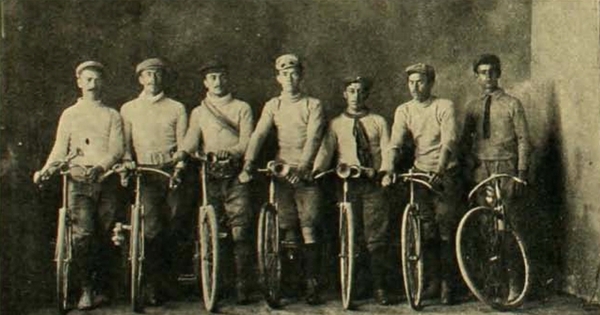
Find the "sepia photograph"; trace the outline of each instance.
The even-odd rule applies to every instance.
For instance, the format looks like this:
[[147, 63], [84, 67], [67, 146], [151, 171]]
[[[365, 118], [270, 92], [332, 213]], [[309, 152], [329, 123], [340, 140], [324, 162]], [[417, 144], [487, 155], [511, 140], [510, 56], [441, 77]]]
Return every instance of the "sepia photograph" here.
[[418, 314], [600, 314], [600, 205], [596, 205], [600, 187], [600, 0], [0, 0], [0, 315], [89, 314]]

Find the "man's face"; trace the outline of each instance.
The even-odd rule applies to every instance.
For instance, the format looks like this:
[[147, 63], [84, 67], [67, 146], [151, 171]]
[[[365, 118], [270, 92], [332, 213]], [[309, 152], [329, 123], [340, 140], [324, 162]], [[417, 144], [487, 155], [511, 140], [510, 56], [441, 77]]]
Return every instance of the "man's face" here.
[[149, 94], [154, 95], [159, 94], [163, 89], [163, 71], [160, 69], [146, 69], [141, 72], [139, 76], [139, 80], [140, 84], [144, 87], [144, 91]]
[[228, 78], [226, 73], [222, 72], [211, 72], [206, 74], [203, 82], [209, 93], [216, 96], [223, 96], [229, 93], [228, 86]]
[[86, 69], [82, 70], [77, 78], [77, 86], [81, 89], [83, 93], [91, 93], [97, 96], [101, 91], [103, 82], [102, 75], [99, 71], [91, 68]]
[[476, 79], [479, 85], [485, 90], [495, 90], [498, 86], [499, 74], [497, 70], [493, 66], [489, 64], [482, 64], [477, 67]]
[[296, 68], [290, 68], [288, 69], [279, 70], [277, 77], [277, 80], [282, 87], [282, 91], [287, 92], [297, 92], [298, 90], [301, 79], [301, 75], [300, 71]]
[[364, 107], [364, 102], [367, 96], [367, 92], [364, 87], [362, 83], [355, 82], [347, 85], [345, 90], [343, 94], [346, 100], [348, 109], [354, 111], [361, 111]]
[[428, 78], [424, 74], [420, 73], [411, 73], [408, 78], [408, 87], [412, 97], [416, 100], [421, 101], [425, 101], [430, 97], [431, 93], [432, 86], [433, 84], [429, 82]]

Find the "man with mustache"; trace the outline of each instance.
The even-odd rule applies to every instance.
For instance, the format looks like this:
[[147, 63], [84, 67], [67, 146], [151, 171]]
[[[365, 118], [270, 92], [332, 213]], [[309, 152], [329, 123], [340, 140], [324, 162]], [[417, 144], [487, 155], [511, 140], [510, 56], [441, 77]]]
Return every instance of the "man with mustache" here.
[[[121, 113], [124, 125], [125, 149], [124, 164], [130, 168], [135, 168], [135, 163], [157, 167], [171, 173], [173, 169], [173, 165], [185, 158], [185, 153], [179, 149], [183, 142], [187, 125], [187, 115], [184, 105], [166, 96], [164, 92], [164, 86], [166, 63], [158, 58], [151, 58], [143, 61], [135, 67], [139, 82], [143, 87], [142, 91], [138, 97], [122, 106]], [[146, 174], [141, 185], [141, 201], [145, 211], [144, 221], [145, 227], [145, 258], [146, 294], [147, 304], [151, 306], [158, 306], [164, 302], [165, 292], [164, 284], [168, 282], [167, 273], [170, 269], [169, 262], [170, 253], [167, 249], [166, 241], [170, 236], [169, 228], [172, 220], [178, 213], [180, 201], [176, 193], [169, 190], [167, 180], [156, 174]]]
[[321, 303], [318, 280], [320, 253], [317, 229], [321, 219], [319, 211], [321, 200], [321, 192], [313, 180], [313, 163], [321, 142], [325, 125], [323, 109], [320, 100], [308, 96], [300, 92], [300, 84], [305, 70], [299, 58], [293, 54], [286, 54], [276, 58], [275, 65], [277, 73], [276, 78], [282, 89], [281, 95], [273, 98], [266, 103], [254, 132], [251, 137], [245, 156], [245, 165], [239, 176], [240, 182], [244, 183], [252, 180], [252, 174], [256, 169], [255, 160], [271, 129], [276, 128], [278, 145], [277, 159], [295, 167], [286, 180], [277, 180], [276, 198], [279, 206], [279, 216], [282, 239], [292, 242], [298, 239], [297, 231], [299, 225], [304, 245], [303, 249], [305, 260], [304, 268], [306, 281], [306, 302], [312, 305]]
[[184, 142], [183, 149], [190, 155], [198, 150], [204, 153], [216, 153], [217, 159], [228, 162], [209, 163], [208, 168], [207, 191], [210, 199], [209, 203], [215, 206], [220, 217], [219, 221], [224, 223], [231, 232], [234, 244], [234, 253], [236, 276], [236, 296], [238, 304], [247, 304], [249, 300], [249, 294], [248, 275], [252, 272], [251, 263], [254, 254], [251, 236], [252, 217], [248, 184], [239, 182], [237, 175], [241, 171], [242, 161], [253, 127], [253, 116], [250, 106], [246, 103], [233, 97], [229, 89], [228, 67], [218, 61], [210, 61], [201, 68], [200, 72], [203, 78], [203, 83], [207, 90], [206, 95], [199, 106], [194, 109], [191, 114], [189, 127]]
[[[423, 222], [424, 256], [424, 261], [427, 265], [424, 270], [431, 270], [428, 290], [424, 295], [439, 291], [442, 304], [453, 304], [452, 292], [455, 272], [454, 235], [457, 216], [457, 207], [460, 195], [459, 191], [457, 159], [457, 128], [454, 102], [431, 95], [435, 80], [435, 69], [430, 65], [419, 63], [406, 68], [407, 84], [413, 100], [401, 105], [396, 109], [388, 153], [384, 168], [392, 173], [395, 159], [405, 152], [400, 152], [407, 137], [412, 137], [415, 147], [413, 168], [417, 172], [429, 173], [431, 184], [443, 193], [439, 196], [420, 188], [416, 190], [417, 198], [422, 206]], [[393, 180], [393, 175], [387, 175], [383, 178], [382, 185], [387, 187]]]
[[[109, 243], [117, 201], [116, 188], [118, 184], [114, 179], [107, 179], [101, 183], [97, 182], [99, 176], [112, 167], [123, 156], [123, 132], [121, 119], [117, 111], [105, 105], [101, 100], [104, 70], [104, 66], [97, 61], [86, 61], [77, 66], [76, 71], [77, 85], [81, 90], [82, 95], [74, 105], [66, 109], [61, 115], [53, 148], [44, 167], [34, 175], [34, 182], [38, 184], [58, 170], [52, 167], [52, 163], [64, 160], [67, 156], [79, 151], [79, 155], [71, 161], [75, 164], [84, 166], [88, 169], [82, 179], [71, 175], [68, 180], [68, 195], [69, 213], [73, 229], [73, 265], [76, 277], [80, 282], [82, 293], [77, 306], [81, 310], [90, 309], [98, 303], [108, 301], [104, 293], [108, 289], [109, 265], [111, 247]], [[93, 278], [99, 281], [94, 283]]]

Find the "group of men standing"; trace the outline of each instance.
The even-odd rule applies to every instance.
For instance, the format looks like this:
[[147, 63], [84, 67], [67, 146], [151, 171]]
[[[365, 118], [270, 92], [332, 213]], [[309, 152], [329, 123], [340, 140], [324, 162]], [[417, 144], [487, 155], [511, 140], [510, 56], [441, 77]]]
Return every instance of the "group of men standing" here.
[[[251, 108], [248, 104], [233, 97], [228, 86], [228, 68], [220, 62], [209, 62], [200, 70], [207, 93], [199, 106], [193, 109], [189, 121], [184, 105], [166, 96], [164, 90], [166, 64], [158, 58], [146, 59], [135, 68], [143, 90], [137, 98], [123, 105], [120, 113], [102, 103], [100, 98], [104, 65], [94, 61], [83, 62], [76, 69], [77, 83], [83, 94], [76, 104], [66, 109], [60, 118], [55, 145], [45, 166], [33, 176], [36, 183], [53, 173], [52, 163], [63, 159], [75, 149], [83, 153], [72, 161], [88, 167], [85, 180], [71, 180], [68, 195], [74, 233], [74, 260], [80, 269], [82, 294], [77, 308], [88, 309], [94, 307], [94, 294], [100, 296], [103, 288], [91, 279], [103, 279], [102, 270], [95, 268], [94, 261], [103, 247], [93, 245], [96, 237], [109, 240], [116, 207], [113, 181], [97, 182], [100, 175], [119, 162], [132, 169], [138, 164], [169, 168], [198, 151], [215, 153], [218, 159], [230, 161], [227, 166], [209, 174], [208, 187], [210, 203], [219, 206], [234, 243], [237, 302], [247, 304], [249, 293], [248, 274], [252, 271], [254, 217], [251, 209], [249, 185], [257, 169], [257, 158], [269, 134], [275, 129], [277, 133], [277, 159], [293, 166], [286, 178], [276, 179], [276, 194], [282, 239], [286, 241], [302, 243], [307, 303], [321, 304], [319, 273], [321, 255], [319, 231], [323, 216], [321, 190], [313, 177], [339, 163], [362, 166], [367, 171], [352, 184], [350, 200], [357, 205], [373, 276], [374, 296], [378, 304], [391, 304], [386, 282], [389, 271], [389, 206], [384, 194], [384, 189], [395, 181], [395, 162], [403, 153], [404, 143], [410, 136], [414, 145], [414, 169], [431, 174], [431, 184], [444, 186], [443, 196], [426, 195], [431, 220], [427, 230], [428, 242], [439, 270], [430, 282], [444, 303], [452, 303], [453, 239], [460, 199], [461, 165], [474, 166], [474, 182], [492, 173], [502, 172], [526, 177], [529, 146], [526, 121], [521, 103], [498, 87], [501, 72], [500, 59], [494, 55], [482, 55], [474, 64], [473, 71], [483, 90], [482, 98], [469, 103], [461, 139], [453, 102], [431, 94], [435, 79], [435, 68], [425, 64], [415, 64], [406, 69], [407, 83], [413, 99], [397, 108], [391, 130], [386, 120], [368, 107], [366, 102], [373, 82], [360, 75], [343, 81], [343, 96], [346, 102], [346, 110], [327, 125], [321, 101], [300, 91], [300, 83], [304, 76], [304, 65], [296, 55], [286, 53], [275, 60], [276, 77], [282, 93], [267, 102], [255, 127]], [[150, 304], [161, 304], [160, 286], [164, 281], [164, 258], [168, 251], [165, 234], [178, 201], [162, 179], [148, 175], [143, 178], [141, 198], [145, 211], [147, 298]]]

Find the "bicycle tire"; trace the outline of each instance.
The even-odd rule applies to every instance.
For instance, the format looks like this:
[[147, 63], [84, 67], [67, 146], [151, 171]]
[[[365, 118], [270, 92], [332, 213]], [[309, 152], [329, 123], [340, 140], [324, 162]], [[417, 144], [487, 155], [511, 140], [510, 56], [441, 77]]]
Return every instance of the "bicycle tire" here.
[[423, 271], [424, 267], [422, 249], [419, 221], [417, 217], [412, 213], [417, 209], [410, 204], [405, 207], [402, 219], [401, 232], [401, 251], [402, 269], [404, 280], [405, 293], [408, 301], [411, 308], [417, 311], [422, 310], [421, 300], [424, 282], [424, 276]]
[[210, 312], [214, 312], [217, 305], [217, 296], [219, 280], [219, 232], [215, 209], [211, 205], [200, 207], [200, 222], [199, 226], [200, 238], [200, 258], [201, 282], [203, 294], [203, 298], [205, 309]]
[[[459, 224], [456, 237], [456, 252], [458, 264], [462, 277], [473, 294], [482, 302], [500, 311], [508, 311], [521, 306], [530, 287], [530, 265], [525, 246], [521, 237], [516, 231], [509, 229], [509, 233], [499, 231], [495, 228], [497, 220], [502, 220], [493, 208], [481, 206], [470, 210], [464, 215]], [[516, 269], [522, 269], [515, 274], [522, 275], [522, 284], [516, 297], [510, 298], [508, 281], [503, 280], [511, 278], [505, 275], [503, 253], [507, 247], [519, 251], [519, 253], [512, 252], [508, 255], [521, 258], [512, 262]], [[509, 242], [514, 242], [511, 247]]]
[[143, 227], [142, 208], [134, 205], [131, 208], [130, 251], [130, 266], [131, 270], [130, 279], [130, 294], [132, 311], [137, 312], [141, 312], [143, 308], [143, 298], [142, 285], [143, 269], [142, 271], [144, 257], [143, 256], [143, 237], [142, 233]]
[[269, 307], [276, 308], [280, 307], [281, 280], [281, 263], [278, 220], [276, 210], [274, 206], [270, 204], [266, 204], [262, 208], [259, 215], [257, 247], [260, 282], [265, 300]]
[[68, 308], [69, 274], [69, 269], [71, 254], [71, 248], [70, 227], [67, 221], [67, 208], [59, 208], [55, 253], [56, 275], [56, 292], [57, 306], [60, 314], [66, 314]]
[[340, 265], [340, 279], [342, 302], [343, 307], [346, 311], [352, 307], [354, 271], [355, 267], [355, 228], [354, 224], [355, 220], [351, 203], [340, 203], [340, 225], [339, 229], [340, 247], [339, 261]]

